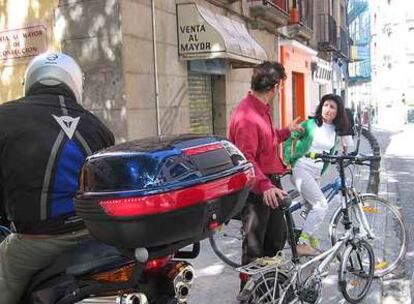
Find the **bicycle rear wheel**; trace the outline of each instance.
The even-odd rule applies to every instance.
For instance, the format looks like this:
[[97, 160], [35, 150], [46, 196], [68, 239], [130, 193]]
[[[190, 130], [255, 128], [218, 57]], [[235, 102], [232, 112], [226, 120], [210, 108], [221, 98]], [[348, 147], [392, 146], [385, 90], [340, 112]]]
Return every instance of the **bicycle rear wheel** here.
[[[295, 296], [294, 288], [290, 285], [289, 287], [289, 281], [287, 276], [276, 270], [272, 270], [262, 275], [255, 281], [255, 285], [252, 291], [251, 296], [248, 302], [250, 304], [260, 304], [277, 303], [281, 300], [281, 296], [286, 292], [285, 296], [282, 302], [284, 304], [291, 303]], [[290, 288], [287, 290], [285, 289]]]
[[373, 249], [369, 243], [363, 240], [362, 240], [355, 244], [348, 245], [341, 258], [341, 262], [339, 274], [339, 283], [340, 289], [345, 299], [350, 303], [359, 303], [368, 293], [374, 277], [374, 264], [375, 262]]
[[212, 248], [217, 257], [226, 264], [231, 267], [236, 268], [241, 266], [242, 243], [244, 238], [244, 233], [242, 227], [242, 221], [237, 219], [231, 219], [231, 220], [223, 224], [221, 228], [212, 235], [210, 236], [209, 241]]
[[[355, 202], [349, 209], [350, 218], [354, 226], [359, 227], [362, 235], [367, 235], [367, 231], [362, 223], [361, 218], [362, 218], [361, 209], [365, 216], [367, 220], [369, 227], [374, 235], [373, 239], [369, 240], [373, 248], [375, 255], [375, 268], [374, 277], [382, 277], [394, 271], [402, 262], [407, 251], [408, 243], [408, 231], [405, 219], [398, 209], [387, 201], [373, 194], [361, 194], [362, 205], [361, 208]], [[334, 215], [330, 227], [330, 235], [332, 244], [335, 244], [338, 239], [345, 231], [342, 220], [343, 215], [339, 208]]]

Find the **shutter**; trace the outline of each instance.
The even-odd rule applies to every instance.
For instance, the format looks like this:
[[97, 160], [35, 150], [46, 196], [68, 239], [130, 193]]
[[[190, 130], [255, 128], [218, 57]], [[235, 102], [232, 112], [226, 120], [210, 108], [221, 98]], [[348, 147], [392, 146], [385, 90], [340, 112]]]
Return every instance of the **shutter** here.
[[203, 134], [209, 134], [213, 133], [212, 99], [211, 84], [211, 76], [206, 74], [201, 74], [188, 71], [188, 83], [190, 115], [190, 130], [192, 133]]

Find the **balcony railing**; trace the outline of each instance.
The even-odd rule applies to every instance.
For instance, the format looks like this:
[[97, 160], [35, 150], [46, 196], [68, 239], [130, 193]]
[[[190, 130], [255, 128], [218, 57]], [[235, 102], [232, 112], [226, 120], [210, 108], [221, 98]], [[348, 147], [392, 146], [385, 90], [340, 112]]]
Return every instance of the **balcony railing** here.
[[[283, 26], [287, 24], [288, 20], [288, 0], [270, 0], [266, 1], [260, 0], [248, 0], [250, 11], [251, 16], [258, 19], [258, 21], [265, 21], [260, 25], [270, 29], [269, 30], [274, 32], [277, 28], [273, 25], [279, 26]], [[270, 25], [266, 27], [266, 23]]]
[[288, 0], [270, 0], [267, 2], [271, 2], [272, 3], [276, 6], [281, 10], [285, 12], [289, 11], [288, 10]]
[[350, 58], [350, 39], [348, 34], [346, 30], [341, 27], [338, 27], [339, 35], [340, 33], [339, 39], [339, 43], [338, 47], [340, 55], [348, 59]]
[[337, 51], [337, 27], [335, 19], [331, 15], [325, 14], [320, 14], [318, 17], [318, 49], [321, 51]]
[[266, 4], [263, 4], [266, 2], [262, 0], [248, 0], [248, 2], [254, 5], [259, 4], [266, 7], [267, 6], [273, 7], [282, 11], [286, 13], [288, 12], [288, 0], [268, 0]]
[[352, 23], [358, 16], [368, 9], [368, 0], [350, 0], [348, 3], [348, 24]]
[[371, 81], [371, 61], [369, 60], [364, 60], [366, 61], [356, 62], [351, 64], [355, 66], [351, 69], [350, 67], [350, 72], [349, 83], [350, 85], [354, 85], [358, 83], [362, 83]]

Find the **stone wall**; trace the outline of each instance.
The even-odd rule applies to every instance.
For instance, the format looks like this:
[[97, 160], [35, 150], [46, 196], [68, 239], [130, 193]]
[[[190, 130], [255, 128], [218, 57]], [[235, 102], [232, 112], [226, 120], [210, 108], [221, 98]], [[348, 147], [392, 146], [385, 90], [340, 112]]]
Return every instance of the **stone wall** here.
[[56, 30], [59, 34], [63, 52], [70, 54], [77, 59], [85, 75], [85, 88], [83, 105], [100, 117], [115, 134], [117, 141], [124, 141], [128, 139], [127, 126], [127, 113], [126, 100], [124, 92], [125, 82], [123, 73], [122, 42], [120, 12], [120, 0], [97, 0], [79, 1], [61, 0], [55, 11]]
[[137, 0], [123, 0], [121, 4], [122, 12], [123, 59], [124, 76], [126, 83], [126, 105], [128, 113], [128, 134], [130, 139], [157, 135], [157, 120], [155, 74], [155, 64], [157, 68], [157, 78], [159, 90], [158, 100], [159, 104], [160, 134], [171, 134], [188, 132], [189, 118], [187, 88], [187, 64], [178, 60], [176, 24], [176, 10], [175, 1], [155, 1], [155, 14], [156, 63], [154, 59], [154, 37], [152, 27], [152, 14], [151, 1]]

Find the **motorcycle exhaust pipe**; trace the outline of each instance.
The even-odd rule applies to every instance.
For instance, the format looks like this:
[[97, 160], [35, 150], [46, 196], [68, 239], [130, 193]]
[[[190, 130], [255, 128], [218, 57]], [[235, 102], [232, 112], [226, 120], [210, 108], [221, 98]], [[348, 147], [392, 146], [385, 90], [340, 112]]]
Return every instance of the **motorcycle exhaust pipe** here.
[[82, 301], [75, 303], [78, 304], [115, 304], [113, 303], [120, 304], [149, 304], [148, 300], [145, 294], [141, 293], [131, 293], [129, 294], [125, 294], [117, 296], [92, 297], [84, 299]]
[[182, 273], [182, 280], [187, 284], [191, 286], [194, 280], [194, 270], [191, 266], [186, 268], [185, 268]]
[[170, 261], [164, 268], [161, 275], [164, 279], [166, 283], [167, 289], [170, 291], [167, 293], [173, 294], [179, 303], [184, 303], [187, 301], [192, 285], [195, 276], [194, 269], [191, 264], [185, 261]]
[[194, 269], [191, 264], [185, 261], [170, 261], [164, 268], [162, 272], [162, 276], [163, 276], [170, 281], [175, 283], [176, 284], [181, 281], [186, 283], [188, 285], [192, 285], [195, 276], [194, 273]]
[[187, 299], [189, 295], [190, 290], [190, 286], [182, 282], [180, 282], [175, 286], [176, 294], [176, 298], [179, 304], [180, 303], [186, 303]]
[[141, 293], [131, 293], [129, 294], [124, 294], [117, 297], [116, 304], [147, 304], [149, 303], [147, 298], [145, 294]]

